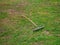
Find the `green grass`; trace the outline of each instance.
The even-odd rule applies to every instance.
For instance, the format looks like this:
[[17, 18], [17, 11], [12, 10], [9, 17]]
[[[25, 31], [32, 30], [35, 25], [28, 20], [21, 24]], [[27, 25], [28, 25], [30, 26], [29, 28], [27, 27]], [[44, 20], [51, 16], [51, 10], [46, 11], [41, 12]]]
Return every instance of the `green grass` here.
[[[59, 9], [60, 5], [59, 7], [60, 3], [60, 0], [49, 0], [51, 1], [45, 0], [24, 0], [26, 1], [18, 0], [14, 1], [14, 0], [13, 1], [11, 0], [7, 1], [9, 0], [3, 1], [5, 0], [1, 0], [0, 3], [0, 45], [60, 45], [60, 7]], [[24, 15], [25, 15], [30, 18], [39, 26], [39, 25], [43, 25], [46, 27], [42, 30], [40, 30], [36, 32], [32, 32], [34, 31], [31, 29], [35, 28], [34, 25], [27, 20], [23, 17], [21, 15], [24, 13]], [[22, 13], [22, 14], [18, 14], [15, 12], [21, 13]], [[10, 10], [11, 8], [11, 12]]]
[[0, 19], [4, 19], [4, 18], [8, 17], [8, 13], [6, 12], [0, 12]]

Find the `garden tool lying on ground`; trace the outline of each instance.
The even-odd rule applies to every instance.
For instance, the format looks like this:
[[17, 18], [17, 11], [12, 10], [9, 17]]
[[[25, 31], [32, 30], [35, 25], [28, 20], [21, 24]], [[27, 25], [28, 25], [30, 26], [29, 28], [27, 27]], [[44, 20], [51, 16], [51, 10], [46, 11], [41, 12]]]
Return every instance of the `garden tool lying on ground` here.
[[37, 26], [31, 19], [24, 15], [22, 15], [22, 16], [31, 22], [36, 28], [32, 30], [34, 31], [37, 31], [43, 29], [44, 27], [45, 26], [41, 26], [37, 27]]

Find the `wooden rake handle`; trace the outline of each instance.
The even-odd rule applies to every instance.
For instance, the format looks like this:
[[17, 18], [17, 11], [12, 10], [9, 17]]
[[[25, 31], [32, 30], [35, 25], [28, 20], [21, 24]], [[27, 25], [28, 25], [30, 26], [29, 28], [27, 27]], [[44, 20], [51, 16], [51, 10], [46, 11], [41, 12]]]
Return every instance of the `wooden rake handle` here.
[[35, 26], [37, 26], [31, 19], [24, 15], [21, 15], [28, 20]]

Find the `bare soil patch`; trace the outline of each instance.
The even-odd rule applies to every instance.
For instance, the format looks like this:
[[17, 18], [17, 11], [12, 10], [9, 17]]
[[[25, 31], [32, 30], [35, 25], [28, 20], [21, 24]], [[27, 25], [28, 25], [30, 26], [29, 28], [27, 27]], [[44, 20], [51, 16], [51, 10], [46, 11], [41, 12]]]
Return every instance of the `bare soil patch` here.
[[41, 33], [41, 34], [49, 36], [53, 36], [52, 35], [48, 30], [47, 32], [46, 30]]

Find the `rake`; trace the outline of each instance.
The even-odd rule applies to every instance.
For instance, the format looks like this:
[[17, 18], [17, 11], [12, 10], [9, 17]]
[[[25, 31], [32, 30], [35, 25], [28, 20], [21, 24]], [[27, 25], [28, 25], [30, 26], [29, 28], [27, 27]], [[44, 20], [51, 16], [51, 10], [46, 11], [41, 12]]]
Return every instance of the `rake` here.
[[38, 25], [31, 20], [31, 19], [24, 15], [22, 15], [22, 16], [32, 23], [36, 28], [33, 29], [33, 31], [37, 31], [43, 29], [45, 27], [40, 25], [41, 26], [36, 26]]

